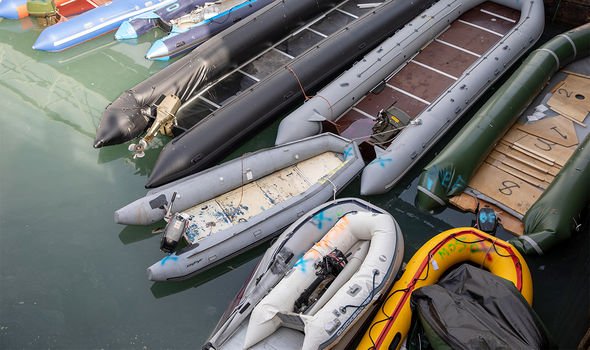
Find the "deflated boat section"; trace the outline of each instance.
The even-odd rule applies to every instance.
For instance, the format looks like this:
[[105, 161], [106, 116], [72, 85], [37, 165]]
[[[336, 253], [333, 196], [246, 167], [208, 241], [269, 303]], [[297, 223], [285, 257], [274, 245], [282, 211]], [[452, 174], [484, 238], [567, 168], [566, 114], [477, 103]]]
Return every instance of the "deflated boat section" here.
[[183, 103], [208, 83], [269, 46], [316, 15], [334, 6], [338, 2], [331, 0], [284, 0], [272, 4], [214, 37], [186, 56], [124, 93], [106, 108], [96, 134], [94, 148], [125, 142], [139, 136], [150, 124], [150, 106], [163, 95], [173, 94], [179, 97]]
[[519, 68], [485, 104], [459, 133], [423, 171], [419, 179], [416, 202], [419, 207], [429, 210], [445, 205], [450, 197], [462, 193], [475, 172], [494, 146], [541, 91], [553, 75], [564, 65], [590, 54], [590, 25], [586, 25], [557, 36], [533, 52]]
[[251, 87], [230, 99], [216, 111], [210, 114], [197, 124], [165, 146], [161, 152], [148, 181], [146, 187], [154, 187], [200, 170], [210, 165], [224, 155], [247, 135], [262, 125], [277, 117], [289, 107], [302, 102], [307, 93], [314, 90], [395, 31], [429, 5], [431, 0], [405, 1], [393, 0], [384, 4], [333, 34], [295, 59]]
[[536, 254], [541, 255], [556, 244], [569, 238], [572, 232], [580, 231], [582, 222], [582, 211], [588, 208], [590, 201], [590, 136], [587, 136], [553, 181], [540, 197], [526, 213], [523, 219], [525, 229], [524, 235], [508, 241], [525, 254]]

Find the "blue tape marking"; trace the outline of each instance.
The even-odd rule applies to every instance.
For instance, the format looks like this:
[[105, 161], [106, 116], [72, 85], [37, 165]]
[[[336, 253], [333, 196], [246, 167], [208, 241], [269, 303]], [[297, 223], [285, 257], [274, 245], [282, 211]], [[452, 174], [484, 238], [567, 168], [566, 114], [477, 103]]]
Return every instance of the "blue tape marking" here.
[[312, 221], [316, 221], [315, 225], [321, 230], [323, 226], [324, 221], [330, 222], [334, 220], [333, 219], [329, 217], [325, 217], [324, 212], [320, 212], [312, 218]]
[[344, 151], [343, 154], [344, 160], [347, 160], [349, 156], [350, 156], [354, 153], [353, 152], [352, 146], [348, 146]]
[[161, 260], [161, 264], [162, 266], [165, 265], [166, 261], [170, 260], [172, 261], [176, 261], [178, 260], [178, 256], [172, 255], [168, 255]]
[[380, 163], [378, 164], [382, 167], [385, 167], [386, 162], [390, 162], [394, 161], [390, 158], [384, 158], [378, 157], [372, 161], [371, 164], [376, 163]]
[[486, 223], [488, 219], [488, 217], [486, 213], [484, 212], [480, 212], [479, 219], [480, 223]]
[[303, 272], [306, 272], [306, 266], [309, 261], [311, 261], [311, 259], [304, 259], [304, 257], [301, 257], [296, 263], [294, 266], [296, 268], [301, 268], [299, 269]]

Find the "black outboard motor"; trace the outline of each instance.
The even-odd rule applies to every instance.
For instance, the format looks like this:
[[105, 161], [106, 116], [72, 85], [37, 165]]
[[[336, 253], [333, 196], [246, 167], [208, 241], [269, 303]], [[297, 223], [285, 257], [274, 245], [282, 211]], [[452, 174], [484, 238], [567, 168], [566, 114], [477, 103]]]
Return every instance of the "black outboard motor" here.
[[411, 122], [412, 118], [406, 113], [400, 109], [394, 106], [390, 106], [387, 110], [382, 110], [378, 113], [375, 124], [372, 129], [373, 134], [370, 139], [370, 143], [382, 145], [389, 141]]
[[294, 307], [294, 312], [299, 313], [303, 313], [316, 302], [333, 281], [344, 268], [348, 261], [343, 252], [337, 249], [335, 249], [315, 264], [315, 270], [316, 278], [308, 288], [307, 287], [295, 302]]
[[160, 243], [160, 251], [167, 253], [172, 253], [175, 249], [178, 244], [188, 225], [188, 219], [181, 214], [177, 213], [171, 218], [166, 227]]

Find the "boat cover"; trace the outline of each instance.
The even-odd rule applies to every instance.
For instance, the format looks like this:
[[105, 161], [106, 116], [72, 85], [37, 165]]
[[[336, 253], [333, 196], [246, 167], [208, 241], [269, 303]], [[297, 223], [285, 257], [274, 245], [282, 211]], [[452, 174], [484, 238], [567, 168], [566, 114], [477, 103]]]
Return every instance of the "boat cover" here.
[[412, 294], [412, 303], [432, 347], [437, 350], [442, 349], [538, 349], [551, 347], [552, 343], [544, 325], [512, 282], [494, 275], [487, 271], [464, 263], [452, 271], [436, 284], [420, 288]]

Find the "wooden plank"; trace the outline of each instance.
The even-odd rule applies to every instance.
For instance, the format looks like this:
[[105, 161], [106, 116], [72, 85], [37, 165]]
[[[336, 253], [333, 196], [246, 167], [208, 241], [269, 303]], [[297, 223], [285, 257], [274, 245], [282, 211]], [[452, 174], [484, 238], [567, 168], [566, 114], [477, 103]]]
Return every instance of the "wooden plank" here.
[[590, 112], [590, 79], [574, 75], [568, 75], [561, 85], [555, 91], [547, 103], [553, 110], [561, 114], [571, 117], [580, 122], [584, 122], [584, 120]]
[[274, 205], [271, 201], [254, 181], [253, 182], [229, 192], [216, 198], [217, 201], [227, 216], [232, 222], [233, 224], [237, 224], [242, 221], [246, 221], [255, 216], [270, 208]]
[[524, 181], [493, 166], [487, 163], [483, 163], [476, 174], [469, 183], [470, 187], [495, 200], [523, 216], [526, 212], [539, 197], [543, 191], [536, 187], [529, 184]]
[[491, 157], [488, 157], [485, 162], [496, 167], [501, 170], [511, 175], [516, 177], [521, 180], [526, 182], [531, 185], [544, 190], [548, 187], [548, 183], [545, 182], [528, 174], [524, 171], [520, 169], [512, 167], [505, 163]]
[[503, 143], [496, 144], [494, 151], [502, 154], [508, 158], [517, 162], [522, 163], [531, 168], [542, 173], [555, 177], [560, 171], [560, 167], [552, 166], [516, 149], [511, 148]]
[[575, 146], [567, 147], [558, 144], [524, 132], [514, 126], [507, 133], [502, 140], [502, 142], [512, 145], [519, 149], [523, 150], [528, 154], [533, 156], [538, 159], [544, 160], [550, 164], [556, 163], [561, 167], [563, 167], [565, 163], [572, 155], [576, 148]]
[[517, 124], [518, 129], [527, 133], [540, 137], [544, 139], [561, 145], [567, 147], [580, 144], [579, 143], [575, 130], [574, 125], [572, 121], [560, 115], [552, 117], [548, 117], [537, 121], [524, 124]]
[[505, 229], [516, 236], [521, 236], [524, 231], [524, 225], [521, 220], [506, 212], [499, 207], [493, 204], [465, 193], [461, 193], [460, 195], [452, 197], [451, 196], [450, 203], [462, 210], [476, 213], [479, 208], [488, 207], [493, 209], [498, 219], [498, 223]]
[[392, 77], [388, 81], [389, 84], [403, 90], [428, 102], [432, 102], [452, 85], [455, 81], [452, 79], [434, 71], [421, 66], [412, 62], [410, 62]]
[[[496, 151], [492, 151], [488, 157], [488, 160], [494, 160], [503, 164], [506, 166], [516, 170], [523, 173], [528, 177], [533, 177], [536, 181], [545, 183], [545, 187], [553, 181], [554, 177], [552, 175], [534, 168], [510, 158], [501, 153]], [[535, 184], [532, 181], [531, 184]], [[489, 163], [493, 163], [492, 161]], [[541, 185], [543, 187], [542, 183]]]
[[213, 200], [206, 201], [184, 211], [184, 213], [194, 216], [189, 221], [188, 227], [184, 235], [186, 241], [192, 244], [212, 234], [226, 229], [232, 226], [232, 223], [216, 200], [212, 199]]
[[430, 66], [439, 70], [443, 71], [456, 77], [460, 77], [478, 58], [453, 47], [441, 43], [436, 41], [433, 41], [421, 51], [418, 55], [414, 57], [414, 60]]
[[311, 186], [316, 183], [325, 176], [332, 173], [342, 166], [344, 162], [339, 155], [333, 152], [326, 152], [317, 156], [298, 163], [296, 167], [300, 173], [308, 182]]
[[273, 204], [277, 204], [284, 201], [305, 191], [311, 186], [306, 180], [293, 166], [274, 173], [258, 180], [256, 182], [259, 187]]
[[377, 118], [378, 112], [382, 109], [387, 109], [394, 105], [404, 111], [413, 118], [419, 115], [422, 111], [426, 109], [427, 105], [422, 102], [386, 86], [383, 89], [377, 93], [368, 93], [355, 107], [372, 116]]
[[492, 15], [488, 12], [483, 12], [478, 8], [473, 8], [462, 15], [460, 19], [478, 26], [483, 27], [503, 35], [507, 34], [514, 26], [514, 23], [504, 19], [501, 17]]
[[482, 55], [497, 43], [501, 38], [501, 37], [483, 30], [476, 28], [460, 22], [455, 21], [451, 24], [450, 28], [438, 37], [440, 40], [465, 49], [480, 55]]

